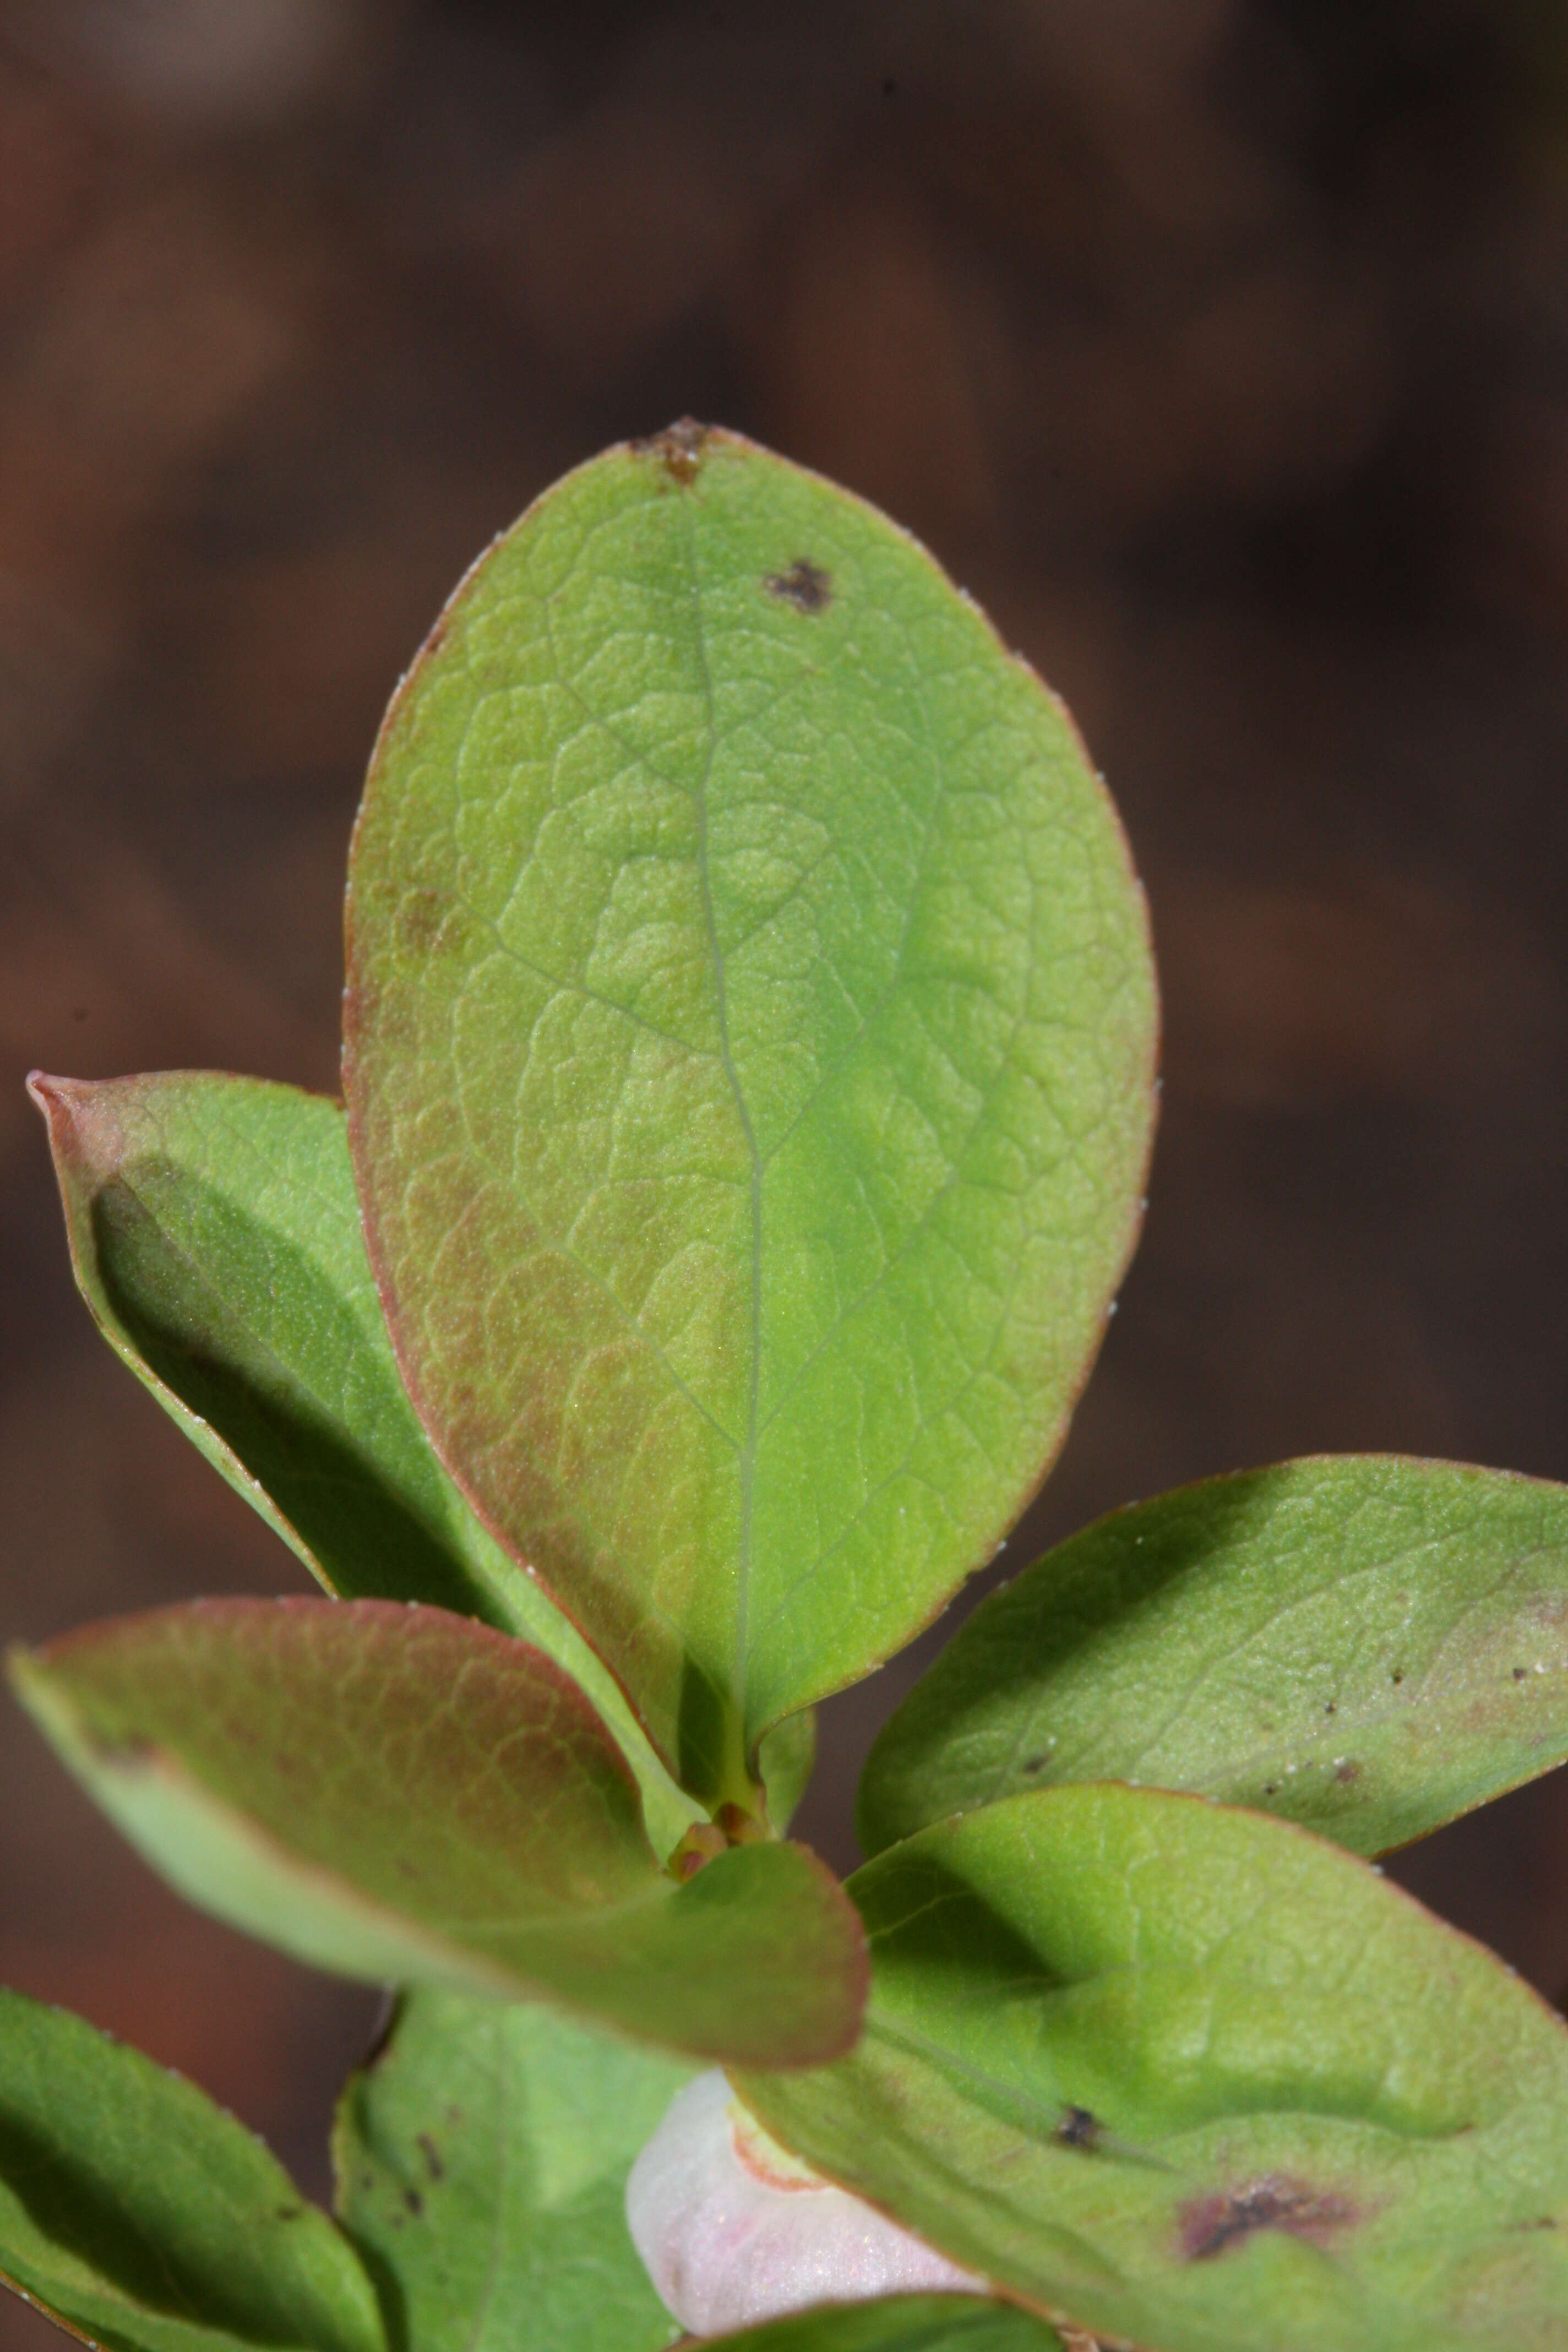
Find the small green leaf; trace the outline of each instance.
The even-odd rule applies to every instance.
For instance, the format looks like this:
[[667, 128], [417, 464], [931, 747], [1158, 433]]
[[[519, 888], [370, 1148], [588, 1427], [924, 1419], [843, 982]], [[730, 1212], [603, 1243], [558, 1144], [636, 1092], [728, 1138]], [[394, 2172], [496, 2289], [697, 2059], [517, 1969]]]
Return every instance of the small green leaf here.
[[1568, 2029], [1512, 1972], [1342, 1849], [1276, 1819], [1185, 1796], [1108, 1786], [1030, 1792], [932, 1828], [877, 1858], [851, 1882], [872, 1939], [875, 1989], [861, 2044], [847, 2062], [793, 2076], [744, 2076], [743, 2095], [775, 2137], [974, 2270], [1060, 2321], [1166, 2352], [1552, 2352], [1568, 2343]]
[[369, 2278], [344, 2238], [324, 2214], [306, 2203], [265, 2147], [191, 2084], [70, 2015], [0, 1990], [0, 2277], [73, 2333], [112, 2352], [226, 2352], [226, 2347], [299, 2347], [299, 2352], [383, 2352], [382, 2326]]
[[746, 1805], [759, 1738], [781, 1717], [868, 1672], [926, 1622], [994, 1547], [1057, 1453], [1133, 1238], [1151, 1127], [1154, 1001], [1143, 906], [1110, 805], [1062, 710], [914, 542], [862, 503], [734, 436], [687, 427], [599, 458], [547, 493], [461, 586], [393, 705], [374, 761], [352, 856], [345, 1086], [367, 1232], [410, 1387], [444, 1457], [613, 1666], [682, 1786]]
[[643, 1830], [633, 1776], [586, 1698], [543, 1654], [468, 1620], [412, 1605], [290, 1600], [202, 1602], [89, 1628], [12, 1661], [18, 1692], [67, 1763], [132, 1840], [186, 1896], [310, 1963], [374, 1981], [415, 1981], [509, 1999], [543, 1996], [634, 2035], [702, 2056], [795, 2065], [851, 2045], [863, 2003], [865, 1962], [858, 1916], [828, 1871], [800, 1847], [768, 1842], [728, 1850], [679, 1887], [661, 1871]]
[[935, 1820], [1035, 1786], [1114, 1779], [1202, 1793], [1287, 1815], [1363, 1854], [1398, 1847], [1568, 1759], [1568, 1487], [1468, 1467], [1384, 1457], [1310, 1459], [1193, 1486], [1114, 1514], [1060, 1547], [984, 1602], [888, 1724], [870, 1754], [859, 1798], [859, 1834], [871, 1853]]
[[216, 1074], [178, 1072], [88, 1083], [34, 1074], [28, 1086], [47, 1120], [79, 1287], [109, 1341], [203, 1453], [334, 1594], [425, 1601], [477, 1617], [542, 1646], [590, 1693], [643, 1783], [651, 1836], [668, 1853], [694, 1815], [654, 1756], [613, 1678], [571, 1623], [483, 1528], [438, 1463], [400, 1381], [366, 1255], [340, 1107], [290, 1087]]
[[500, 2005], [423, 1990], [403, 1998], [388, 2043], [345, 2090], [334, 2138], [339, 2215], [378, 2273], [387, 2277], [408, 2352], [663, 2352], [681, 2332], [660, 2303], [627, 2233], [623, 2201], [627, 2170], [691, 2069], [679, 2061], [633, 2049], [530, 2004]]
[[716, 2352], [1062, 2352], [1062, 2339], [1045, 2322], [1012, 2305], [972, 2296], [946, 2294], [893, 2298], [811, 2311], [712, 2341]]
[[773, 1828], [782, 1835], [807, 1790], [816, 1760], [817, 1726], [815, 1709], [805, 1709], [783, 1720], [763, 1737], [759, 1754], [759, 1769], [764, 1789], [769, 1819]]

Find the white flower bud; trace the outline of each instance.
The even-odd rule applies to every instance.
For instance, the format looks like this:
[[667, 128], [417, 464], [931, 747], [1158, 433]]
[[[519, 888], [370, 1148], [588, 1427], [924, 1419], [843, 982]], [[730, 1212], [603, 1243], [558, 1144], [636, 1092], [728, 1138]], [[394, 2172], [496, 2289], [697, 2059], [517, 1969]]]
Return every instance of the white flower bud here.
[[663, 2302], [681, 2326], [699, 2337], [721, 2334], [825, 2302], [848, 2302], [919, 2290], [988, 2294], [986, 2284], [779, 2147], [735, 2099], [723, 2072], [715, 2069], [681, 2089], [632, 2168], [625, 2196], [629, 2232]]

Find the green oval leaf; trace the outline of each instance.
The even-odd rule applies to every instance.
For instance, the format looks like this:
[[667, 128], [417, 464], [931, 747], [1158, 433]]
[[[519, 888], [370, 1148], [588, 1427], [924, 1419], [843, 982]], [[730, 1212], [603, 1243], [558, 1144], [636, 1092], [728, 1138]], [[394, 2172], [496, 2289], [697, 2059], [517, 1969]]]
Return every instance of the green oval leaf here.
[[643, 1831], [635, 1780], [586, 1698], [543, 1654], [466, 1619], [411, 1605], [290, 1600], [202, 1602], [86, 1629], [12, 1661], [18, 1692], [66, 1761], [132, 1842], [189, 1898], [310, 1963], [370, 1980], [422, 1982], [508, 1999], [542, 1995], [634, 2035], [703, 2056], [796, 2065], [851, 2044], [863, 2004], [865, 1963], [857, 1915], [828, 1871], [803, 1848], [769, 1842], [727, 1851], [679, 1887], [661, 1871]]
[[1057, 1451], [1132, 1240], [1151, 1128], [1153, 987], [1142, 903], [1111, 808], [1061, 709], [914, 543], [864, 504], [736, 437], [690, 427], [607, 455], [552, 489], [468, 575], [393, 705], [374, 761], [352, 856], [345, 1088], [367, 1229], [402, 1363], [442, 1456], [609, 1660], [681, 1783], [710, 1801], [749, 1801], [755, 1742], [780, 1717], [864, 1674], [908, 1639], [992, 1551]]
[[1117, 1513], [1064, 1544], [984, 1602], [884, 1728], [868, 1761], [859, 1800], [860, 1837], [872, 1853], [931, 1822], [1036, 1785], [1117, 1779], [1206, 1794], [1288, 1815], [1363, 1854], [1391, 1850], [1568, 1759], [1568, 1488], [1506, 1474], [1388, 1457], [1310, 1459], [1192, 1486]]
[[383, 2331], [370, 2278], [329, 2218], [306, 2202], [266, 2147], [194, 2086], [73, 2016], [0, 1990], [0, 2277], [73, 2333], [112, 2352], [235, 2352], [235, 2347], [299, 2347], [299, 2352], [383, 2352]]
[[47, 1121], [78, 1286], [109, 1342], [224, 1477], [267, 1519], [329, 1591], [343, 1596], [421, 1600], [476, 1617], [540, 1645], [587, 1690], [639, 1776], [653, 1839], [667, 1853], [689, 1827], [694, 1812], [653, 1754], [614, 1679], [573, 1625], [481, 1526], [435, 1456], [398, 1374], [365, 1251], [341, 1107], [291, 1087], [214, 1073], [173, 1072], [93, 1083], [33, 1074], [28, 1086]]
[[1342, 1849], [1276, 1819], [1165, 1792], [1079, 1786], [1026, 1794], [930, 1829], [870, 1863], [851, 1883], [873, 1946], [874, 1990], [862, 2042], [849, 2061], [792, 2077], [743, 2077], [745, 2100], [784, 2143], [966, 2264], [1059, 2320], [1168, 2352], [1542, 2352], [1568, 2342], [1568, 2029], [1512, 1972]]
[[1032, 2315], [1001, 2303], [966, 2295], [946, 2294], [880, 2299], [858, 2305], [813, 2310], [735, 2335], [711, 2340], [717, 2352], [1063, 2352], [1062, 2340], [1052, 2328]]
[[659, 2054], [633, 2049], [531, 2004], [500, 2005], [424, 1990], [404, 1996], [388, 2042], [346, 2088], [333, 2139], [340, 2218], [377, 2272], [390, 2278], [406, 2344], [424, 2352], [663, 2352], [681, 2333], [659, 2301], [627, 2232], [623, 2204], [626, 2172], [691, 2067]]

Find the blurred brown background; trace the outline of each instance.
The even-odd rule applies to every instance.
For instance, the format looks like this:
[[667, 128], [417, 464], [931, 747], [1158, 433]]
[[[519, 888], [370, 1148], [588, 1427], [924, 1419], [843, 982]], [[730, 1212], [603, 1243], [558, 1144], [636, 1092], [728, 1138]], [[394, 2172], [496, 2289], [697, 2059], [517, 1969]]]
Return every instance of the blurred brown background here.
[[[484, 541], [568, 463], [686, 411], [731, 423], [866, 491], [919, 530], [1070, 700], [1120, 798], [1151, 893], [1168, 1003], [1167, 1088], [1148, 1234], [1063, 1465], [1012, 1555], [1116, 1502], [1198, 1475], [1314, 1448], [1408, 1448], [1568, 1476], [1568, 15], [1521, 0], [811, 0], [497, 5], [357, 0], [0, 0], [0, 1383], [4, 1632], [23, 1636], [198, 1590], [290, 1588], [300, 1571], [100, 1347], [73, 1296], [26, 1067], [89, 1074], [198, 1063], [333, 1085], [342, 864], [359, 774], [384, 700], [447, 588]], [[258, 2125], [319, 2192], [331, 2091], [366, 2035], [373, 2000], [289, 1967], [184, 1909], [117, 1845], [8, 1706], [0, 1717], [0, 1979], [73, 2005], [192, 2073]], [[1568, 1976], [1568, 1792], [1549, 1782], [1407, 1857], [1401, 1874], [1554, 1992]], [[841, 1860], [849, 1775], [907, 1668], [829, 1709], [807, 1832]], [[13, 2305], [0, 2345], [43, 2335]]]

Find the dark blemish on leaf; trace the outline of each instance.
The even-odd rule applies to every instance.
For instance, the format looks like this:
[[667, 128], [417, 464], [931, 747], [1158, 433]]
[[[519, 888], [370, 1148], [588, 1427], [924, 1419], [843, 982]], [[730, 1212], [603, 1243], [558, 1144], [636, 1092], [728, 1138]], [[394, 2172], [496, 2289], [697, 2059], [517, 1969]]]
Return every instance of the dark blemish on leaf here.
[[709, 429], [690, 417], [683, 417], [658, 434], [632, 443], [633, 449], [659, 462], [668, 477], [680, 488], [689, 487], [700, 472], [709, 436]]
[[397, 942], [400, 952], [414, 959], [428, 955], [437, 944], [446, 908], [441, 894], [430, 887], [421, 887], [405, 894], [399, 904], [396, 919]]
[[1519, 2231], [1537, 2231], [1542, 2230], [1555, 2229], [1558, 2225], [1555, 2216], [1547, 2215], [1534, 2218], [1516, 2223], [1513, 2227]]
[[403, 2200], [409, 2213], [416, 2218], [422, 2215], [424, 2210], [424, 2200], [418, 2189], [410, 2185], [404, 2190]]
[[443, 2178], [445, 2168], [435, 2144], [429, 2134], [423, 2131], [416, 2135], [416, 2143], [424, 2158], [431, 2180], [437, 2181]]
[[1333, 1775], [1334, 1781], [1339, 1784], [1352, 1784], [1362, 1776], [1363, 1767], [1358, 1759], [1346, 1759], [1340, 1762]]
[[1273, 1783], [1265, 1785], [1263, 1793], [1267, 1796], [1271, 1797], [1278, 1792], [1278, 1784]]
[[1099, 2146], [1101, 2136], [1101, 2126], [1091, 2111], [1078, 2105], [1068, 2105], [1063, 2111], [1053, 2136], [1062, 2145], [1091, 2151]]
[[1357, 2217], [1348, 2200], [1277, 2174], [1258, 2179], [1230, 2194], [1216, 2194], [1197, 2200], [1182, 2208], [1180, 2248], [1184, 2259], [1193, 2262], [1213, 2259], [1259, 2231], [1274, 2228], [1320, 2246]]
[[1037, 1755], [1023, 1759], [1020, 1769], [1029, 1775], [1043, 1769], [1047, 1759], [1044, 1755]]
[[832, 601], [833, 587], [831, 573], [805, 557], [797, 557], [786, 571], [765, 576], [763, 585], [769, 593], [806, 614], [816, 614], [826, 610]]
[[303, 2219], [305, 2208], [301, 2205], [297, 2204], [280, 2206], [275, 2209], [275, 2218], [281, 2222], [291, 2222]]
[[1331, 1700], [1324, 1704], [1324, 1715], [1333, 1715], [1337, 1710], [1337, 1703]]
[[1521, 1666], [1515, 1666], [1512, 1670], [1512, 1680], [1517, 1683], [1526, 1679], [1528, 1670]]
[[1394, 1685], [1397, 1685], [1402, 1684], [1405, 1678], [1403, 1671], [1394, 1669], [1391, 1675], [1391, 1680]]

